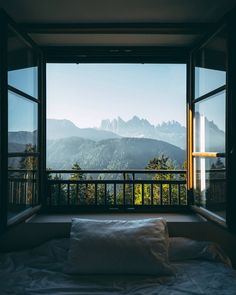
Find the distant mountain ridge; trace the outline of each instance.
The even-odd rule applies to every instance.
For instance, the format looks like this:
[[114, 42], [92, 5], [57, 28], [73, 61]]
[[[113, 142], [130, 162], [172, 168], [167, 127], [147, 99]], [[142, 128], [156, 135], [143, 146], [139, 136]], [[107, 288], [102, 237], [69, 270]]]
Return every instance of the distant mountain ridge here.
[[47, 119], [47, 139], [56, 139], [72, 137], [74, 136], [84, 138], [90, 139], [96, 141], [112, 138], [119, 138], [120, 136], [110, 131], [98, 130], [100, 129], [92, 128], [80, 128], [78, 127], [73, 123], [69, 120], [63, 119], [64, 120], [51, 119]]
[[126, 121], [119, 117], [116, 119], [111, 120], [107, 119], [102, 121], [99, 129], [112, 132], [117, 134], [123, 137], [150, 138], [164, 141], [177, 146], [185, 150], [186, 144], [186, 128], [176, 121], [163, 122], [163, 123], [156, 126], [152, 125], [149, 121], [145, 119], [141, 119], [137, 116], [133, 116], [130, 120]]
[[150, 160], [163, 154], [168, 156], [175, 161], [176, 166], [181, 166], [185, 159], [185, 151], [175, 146], [162, 141], [152, 139], [136, 138], [126, 138], [108, 139], [97, 142], [87, 139], [75, 137], [68, 138], [53, 140], [49, 140], [47, 143], [47, 167], [54, 169], [70, 169], [74, 163], [78, 162], [82, 169], [140, 169], [145, 168]]
[[[159, 125], [155, 126], [149, 123], [149, 121], [145, 119], [141, 119], [136, 116], [126, 122], [120, 118], [112, 120], [103, 120], [99, 129], [97, 128], [80, 128], [68, 120], [63, 120], [47, 119], [47, 140], [63, 139], [64, 138], [77, 137], [87, 139], [98, 142], [102, 140], [120, 138], [122, 136], [126, 137], [154, 139], [166, 142], [185, 149], [186, 133], [186, 128], [177, 122], [175, 121], [165, 122]], [[223, 152], [225, 149], [224, 142], [225, 144], [225, 132], [219, 129], [215, 123], [205, 118], [205, 151]], [[19, 151], [22, 152], [27, 148], [27, 144], [35, 145], [37, 142], [37, 131], [32, 132], [24, 131], [13, 131], [8, 132], [9, 152], [15, 152]], [[199, 113], [196, 112], [195, 116], [196, 132], [196, 139], [200, 139], [199, 129], [200, 131], [200, 125]], [[199, 150], [200, 144], [199, 140], [195, 140], [195, 144], [196, 150]]]
[[13, 132], [8, 132], [8, 142], [12, 142], [20, 144], [24, 144], [26, 143], [34, 145], [37, 141], [37, 131], [32, 132], [26, 131], [11, 131]]

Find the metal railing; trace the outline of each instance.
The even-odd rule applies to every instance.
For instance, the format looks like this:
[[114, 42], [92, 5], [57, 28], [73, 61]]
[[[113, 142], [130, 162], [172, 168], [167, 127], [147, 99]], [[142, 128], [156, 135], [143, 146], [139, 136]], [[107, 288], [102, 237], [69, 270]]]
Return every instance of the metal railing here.
[[[45, 208], [65, 211], [73, 208], [76, 210], [110, 210], [157, 209], [168, 207], [168, 210], [172, 208], [185, 208], [189, 203], [187, 196], [186, 181], [186, 170], [77, 170], [47, 170]], [[22, 206], [26, 207], [30, 206], [34, 206], [38, 204], [38, 175], [36, 171], [20, 170], [9, 170], [8, 183], [9, 194], [8, 201], [9, 209], [16, 210]], [[225, 205], [225, 179], [222, 171], [216, 170], [211, 170], [212, 178], [206, 179], [206, 206], [217, 208]], [[195, 205], [202, 205], [202, 193], [194, 189]], [[197, 179], [196, 184], [201, 180]], [[197, 178], [201, 177], [197, 174]]]
[[8, 182], [8, 206], [9, 210], [17, 210], [22, 207], [32, 207], [38, 204], [38, 175], [37, 171], [33, 170], [17, 169], [9, 169]]
[[46, 207], [51, 208], [74, 208], [87, 210], [92, 209], [96, 210], [101, 209], [106, 210], [146, 208], [158, 208], [166, 206], [170, 207], [183, 206], [187, 206], [188, 204], [186, 189], [186, 170], [49, 170], [47, 173], [47, 183], [46, 187], [47, 193]]

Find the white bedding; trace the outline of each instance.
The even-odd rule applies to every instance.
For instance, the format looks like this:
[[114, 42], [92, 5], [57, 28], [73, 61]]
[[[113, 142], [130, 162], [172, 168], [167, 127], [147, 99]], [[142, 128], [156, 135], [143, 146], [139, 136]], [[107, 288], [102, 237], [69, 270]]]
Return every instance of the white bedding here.
[[[152, 276], [91, 276], [76, 276], [63, 273], [63, 268], [67, 255], [69, 244], [69, 239], [54, 240], [32, 250], [5, 254], [0, 254], [0, 295], [26, 295], [30, 294], [63, 295], [111, 294], [148, 295], [161, 294], [159, 295], [200, 294], [221, 295], [236, 294], [236, 273], [228, 264], [227, 258], [220, 252], [216, 249], [212, 249], [212, 245], [204, 244], [199, 244], [200, 242], [192, 242], [185, 239], [172, 239], [170, 250], [170, 257], [172, 264], [176, 270], [175, 276], [158, 277]], [[192, 249], [188, 254], [189, 241]]]

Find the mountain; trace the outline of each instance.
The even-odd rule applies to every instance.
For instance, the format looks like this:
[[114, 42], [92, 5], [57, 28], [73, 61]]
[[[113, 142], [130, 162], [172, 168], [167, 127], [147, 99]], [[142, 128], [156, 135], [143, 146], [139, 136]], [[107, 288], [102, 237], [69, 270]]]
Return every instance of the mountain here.
[[8, 151], [11, 152], [23, 152], [27, 149], [27, 145], [35, 146], [37, 143], [37, 131], [32, 132], [26, 131], [17, 131], [13, 132], [8, 132]]
[[164, 141], [177, 146], [185, 150], [186, 142], [186, 128], [179, 123], [175, 121], [165, 122], [161, 124], [156, 126], [152, 125], [149, 121], [145, 119], [141, 119], [135, 115], [133, 118], [127, 121], [123, 120], [119, 117], [110, 121], [109, 119], [101, 121], [100, 130], [110, 131], [119, 135], [123, 137], [150, 138]]
[[123, 138], [102, 140], [98, 142], [87, 139], [75, 137], [53, 140], [49, 140], [47, 143], [47, 167], [54, 169], [70, 169], [74, 163], [78, 162], [82, 169], [138, 169], [143, 168], [148, 164], [149, 160], [162, 154], [165, 154], [175, 161], [177, 165], [181, 165], [185, 159], [185, 151], [175, 146], [162, 141], [152, 139], [140, 138]]
[[34, 145], [37, 141], [37, 131], [32, 132], [24, 131], [16, 131], [14, 132], [9, 132], [8, 135], [8, 142], [14, 142], [20, 144], [26, 144], [26, 143]]
[[47, 139], [55, 139], [73, 137], [73, 136], [90, 139], [96, 141], [112, 138], [119, 138], [120, 136], [110, 131], [98, 130], [100, 129], [92, 128], [80, 128], [78, 127], [70, 121], [69, 120], [65, 120], [47, 119]]
[[195, 146], [195, 150], [200, 152], [200, 148], [201, 142], [199, 141], [204, 139], [205, 143], [205, 151], [222, 152], [226, 151], [225, 150], [225, 132], [219, 129], [217, 125], [213, 122], [215, 121], [209, 121], [206, 117], [204, 122], [205, 136], [200, 136], [201, 126], [201, 122], [200, 113], [196, 111], [195, 116], [196, 136], [197, 141], [196, 139]]

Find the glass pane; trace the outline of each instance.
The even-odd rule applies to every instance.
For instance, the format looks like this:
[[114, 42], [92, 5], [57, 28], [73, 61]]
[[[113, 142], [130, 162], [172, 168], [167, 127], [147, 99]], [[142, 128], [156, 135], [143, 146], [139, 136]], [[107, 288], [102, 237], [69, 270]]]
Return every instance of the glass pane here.
[[216, 95], [195, 104], [194, 127], [194, 152], [225, 152], [225, 90]]
[[226, 77], [227, 47], [227, 43], [226, 34], [224, 30], [215, 37], [204, 47], [200, 49], [198, 54], [196, 55], [195, 62], [195, 98], [199, 97], [205, 94], [226, 84]]
[[8, 34], [8, 84], [36, 98], [38, 97], [38, 73], [37, 60], [36, 56], [31, 48], [13, 31], [9, 27]]
[[8, 93], [8, 139], [8, 152], [33, 152], [37, 151], [37, 147], [38, 119], [37, 117], [38, 107], [37, 103], [33, 102], [18, 95], [10, 91]]
[[195, 205], [201, 206], [211, 211], [224, 218], [225, 218], [226, 202], [226, 175], [225, 158], [194, 158], [194, 193]]
[[8, 219], [16, 215], [27, 208], [32, 207], [38, 204], [38, 162], [36, 157], [12, 157], [8, 158], [8, 179], [9, 181], [8, 185], [9, 189], [8, 200]]

